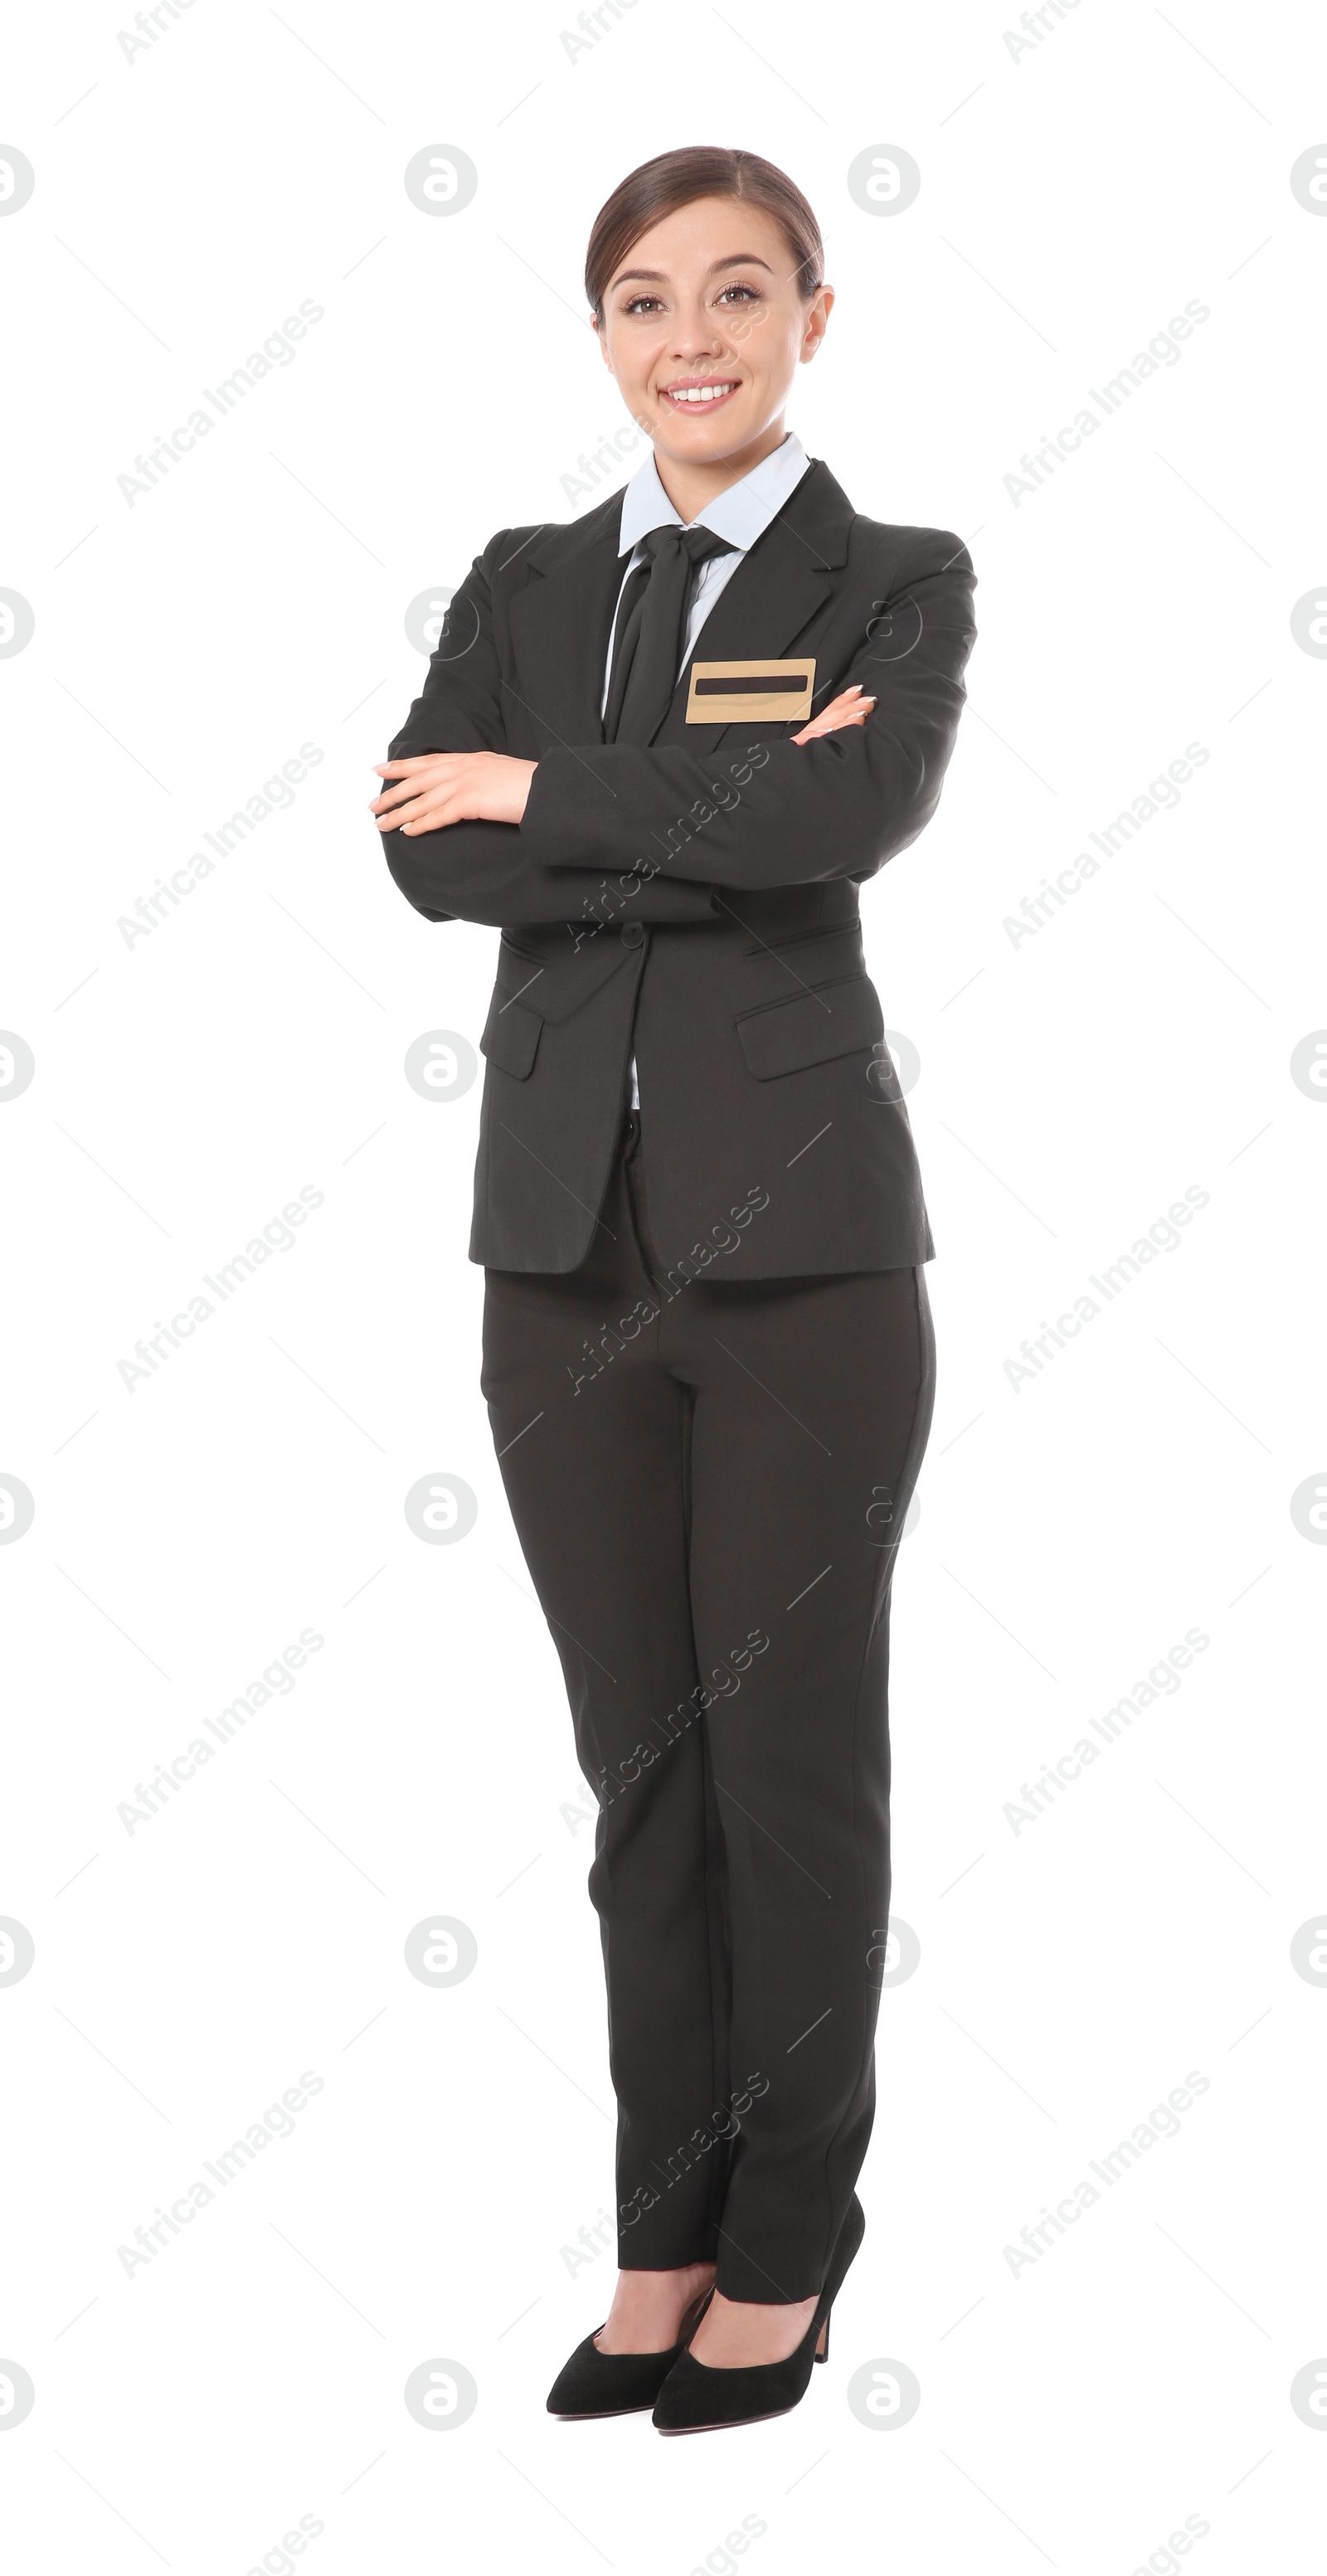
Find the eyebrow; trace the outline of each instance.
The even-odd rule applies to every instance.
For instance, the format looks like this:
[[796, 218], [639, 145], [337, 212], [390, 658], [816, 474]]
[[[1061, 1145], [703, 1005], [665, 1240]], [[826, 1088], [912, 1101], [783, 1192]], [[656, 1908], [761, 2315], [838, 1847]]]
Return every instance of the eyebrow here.
[[[711, 277], [725, 270], [741, 266], [760, 266], [767, 274], [774, 275], [770, 265], [754, 254], [736, 254], [713, 263], [706, 274]], [[620, 272], [612, 281], [612, 288], [632, 280], [660, 283], [667, 281], [667, 273], [656, 269], [640, 268]]]

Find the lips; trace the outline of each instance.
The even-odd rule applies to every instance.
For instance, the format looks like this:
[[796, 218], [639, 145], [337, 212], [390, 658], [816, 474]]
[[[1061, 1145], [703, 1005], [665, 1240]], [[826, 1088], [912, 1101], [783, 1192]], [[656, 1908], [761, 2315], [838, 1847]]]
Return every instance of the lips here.
[[660, 399], [678, 411], [709, 412], [721, 407], [739, 388], [740, 379], [706, 378], [680, 381], [660, 389]]

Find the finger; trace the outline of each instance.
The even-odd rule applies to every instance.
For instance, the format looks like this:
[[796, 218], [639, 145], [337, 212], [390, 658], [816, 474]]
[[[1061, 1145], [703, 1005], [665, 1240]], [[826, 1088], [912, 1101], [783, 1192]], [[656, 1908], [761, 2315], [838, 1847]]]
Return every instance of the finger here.
[[446, 800], [435, 795], [415, 798], [399, 809], [378, 816], [378, 828], [383, 831], [399, 828], [407, 829], [433, 828]]
[[806, 728], [791, 739], [796, 743], [801, 744], [831, 737], [835, 731], [858, 728], [865, 722], [865, 713], [860, 716], [847, 716], [834, 723], [819, 722]]
[[862, 699], [860, 684], [856, 684], [853, 689], [839, 694], [810, 720], [818, 728], [830, 728], [843, 721], [850, 715], [856, 715], [862, 707], [874, 704], [874, 699]]
[[844, 708], [839, 701], [825, 710], [793, 739], [799, 743], [820, 738], [839, 729], [862, 724], [876, 702], [874, 698], [865, 698]]
[[398, 777], [421, 770], [442, 759], [459, 756], [433, 753], [389, 761], [375, 766], [375, 774], [384, 777]]
[[448, 801], [430, 806], [419, 818], [404, 825], [402, 830], [409, 836], [439, 829], [460, 818], [453, 813]]
[[[377, 811], [403, 802], [418, 794], [427, 782], [416, 775], [400, 781], [385, 790], [381, 796], [372, 802], [372, 810]], [[440, 786], [440, 781], [435, 780], [427, 783]]]

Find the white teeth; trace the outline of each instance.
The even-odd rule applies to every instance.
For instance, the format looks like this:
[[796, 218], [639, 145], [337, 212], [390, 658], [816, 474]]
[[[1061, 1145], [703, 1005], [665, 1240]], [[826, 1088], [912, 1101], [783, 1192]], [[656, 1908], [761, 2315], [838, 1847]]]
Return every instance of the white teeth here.
[[719, 385], [669, 389], [669, 399], [680, 402], [709, 402], [733, 390], [732, 383], [726, 382]]

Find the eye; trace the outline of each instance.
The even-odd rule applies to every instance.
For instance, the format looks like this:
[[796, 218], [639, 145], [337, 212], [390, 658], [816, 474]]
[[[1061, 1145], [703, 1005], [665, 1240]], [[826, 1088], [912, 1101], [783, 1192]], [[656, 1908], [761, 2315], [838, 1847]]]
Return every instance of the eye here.
[[623, 314], [631, 314], [649, 307], [660, 307], [661, 299], [644, 292], [626, 301], [622, 308]]
[[736, 281], [723, 289], [719, 300], [723, 301], [726, 296], [732, 295], [748, 300], [759, 300], [760, 290], [747, 282]]

